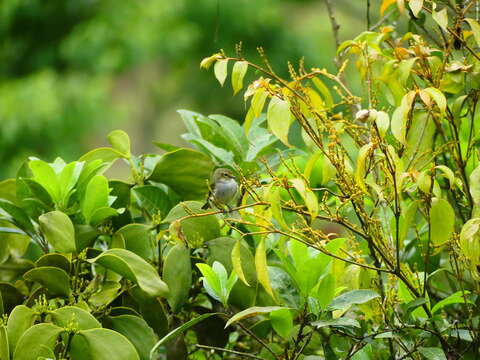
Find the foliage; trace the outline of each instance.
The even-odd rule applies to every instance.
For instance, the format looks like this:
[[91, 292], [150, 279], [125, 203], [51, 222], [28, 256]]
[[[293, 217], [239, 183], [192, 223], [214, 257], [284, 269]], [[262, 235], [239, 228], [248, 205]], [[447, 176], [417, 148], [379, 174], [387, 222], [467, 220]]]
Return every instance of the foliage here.
[[[441, 37], [426, 38], [417, 33], [404, 34], [389, 26], [363, 33], [338, 47], [339, 70], [335, 75], [323, 69], [289, 68], [291, 79], [279, 78], [265, 58], [263, 66], [250, 62], [239, 52], [231, 57], [222, 51], [202, 60], [201, 67], [212, 68], [221, 85], [231, 80], [234, 93], [243, 88], [245, 75], [254, 70], [262, 75], [247, 86], [244, 95], [248, 110], [243, 124], [221, 115], [206, 116], [186, 110], [179, 111], [188, 131], [184, 137], [196, 150], [156, 143], [165, 153], [133, 155], [128, 135], [118, 129], [107, 136], [111, 146], [92, 150], [69, 164], [58, 158], [52, 163], [31, 157], [20, 169], [16, 178], [0, 182], [0, 210], [1, 310], [5, 315], [0, 328], [0, 357], [7, 359], [68, 358], [177, 359], [218, 359], [243, 357], [280, 360], [421, 358], [432, 359], [477, 358], [479, 345], [478, 321], [480, 201], [477, 126], [479, 24], [462, 8], [443, 7], [430, 1], [383, 1], [381, 11], [393, 10], [421, 27], [437, 24]], [[232, 209], [201, 209], [209, 189], [208, 177], [217, 166], [231, 167], [242, 184], [237, 206]], [[116, 160], [128, 163], [132, 178], [127, 182], [105, 178], [104, 173]], [[352, 59], [365, 86], [363, 93], [355, 94], [349, 87], [345, 73], [348, 59]]]

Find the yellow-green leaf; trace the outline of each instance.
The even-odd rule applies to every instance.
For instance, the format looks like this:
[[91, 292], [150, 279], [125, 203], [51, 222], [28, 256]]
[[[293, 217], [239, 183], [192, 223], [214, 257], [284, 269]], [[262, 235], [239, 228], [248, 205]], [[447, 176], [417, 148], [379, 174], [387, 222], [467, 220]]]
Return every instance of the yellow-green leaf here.
[[443, 244], [449, 240], [452, 233], [454, 229], [455, 215], [454, 210], [446, 199], [433, 198], [430, 210], [430, 215], [431, 237], [433, 244], [437, 246]]
[[227, 70], [228, 60], [226, 59], [221, 59], [216, 62], [214, 66], [214, 72], [215, 76], [222, 86], [223, 86], [227, 76]]
[[410, 0], [409, 2], [409, 6], [412, 11], [413, 15], [418, 18], [418, 15], [422, 8], [424, 1], [425, 0]]
[[445, 176], [449, 181], [450, 187], [452, 189], [455, 183], [455, 177], [454, 173], [451, 169], [444, 165], [439, 165], [434, 168], [441, 170]]
[[233, 269], [236, 274], [240, 280], [248, 286], [250, 286], [250, 285], [246, 279], [242, 268], [241, 261], [241, 241], [237, 240], [232, 250], [231, 256]]
[[267, 264], [265, 243], [265, 239], [262, 238], [256, 250], [255, 257], [255, 266], [257, 274], [258, 280], [263, 287], [270, 296], [275, 300], [277, 300], [271, 287], [269, 277]]
[[266, 314], [276, 310], [284, 309], [288, 309], [287, 308], [275, 306], [269, 306], [267, 307], [251, 307], [244, 310], [236, 314], [229, 319], [226, 324], [225, 327], [226, 328], [232, 324], [241, 320], [244, 319], [259, 315], [260, 314]]
[[328, 88], [323, 82], [323, 81], [316, 77], [312, 78], [312, 81], [322, 95], [326, 106], [328, 107], [332, 107], [333, 105], [333, 99], [329, 89]]
[[367, 159], [371, 151], [373, 144], [369, 143], [362, 146], [359, 151], [357, 159], [357, 166], [355, 172], [355, 179], [357, 183], [364, 192], [368, 191], [367, 190], [364, 179], [366, 174], [367, 169], [366, 167], [367, 163]]
[[380, 138], [384, 138], [387, 132], [390, 125], [390, 120], [389, 116], [386, 112], [382, 111], [378, 111], [377, 114], [375, 121], [379, 134]]
[[290, 180], [292, 184], [301, 196], [303, 199], [308, 209], [312, 219], [316, 217], [318, 213], [318, 202], [316, 197], [312, 190], [308, 187], [303, 179], [297, 179], [292, 179]]
[[267, 114], [267, 119], [268, 125], [273, 134], [282, 141], [285, 145], [290, 146], [288, 140], [288, 135], [290, 126], [292, 122], [292, 118], [290, 110], [290, 106], [288, 102], [279, 98], [275, 96], [271, 99], [268, 107]]
[[408, 115], [411, 109], [413, 102], [415, 98], [415, 91], [411, 91], [402, 97], [400, 106], [394, 111], [391, 122], [391, 129], [394, 136], [400, 143], [406, 145], [406, 130], [408, 119]]
[[442, 113], [446, 112], [447, 102], [445, 96], [439, 89], [431, 87], [424, 89], [423, 91], [429, 94], [433, 99]]
[[232, 84], [234, 95], [243, 87], [243, 80], [248, 68], [248, 63], [245, 61], [238, 61], [234, 64], [232, 72]]
[[221, 55], [219, 54], [214, 54], [213, 56], [207, 57], [202, 60], [200, 64], [200, 68], [203, 68], [208, 69], [211, 65], [212, 64], [220, 58], [221, 58]]
[[107, 135], [108, 141], [109, 141], [113, 148], [124, 155], [124, 157], [129, 158], [130, 156], [130, 139], [127, 133], [121, 130], [115, 130], [111, 132]]
[[474, 37], [476, 41], [478, 46], [480, 46], [480, 24], [475, 20], [471, 18], [466, 18], [465, 21], [467, 21], [470, 26]]
[[445, 31], [447, 31], [448, 23], [448, 17], [447, 8], [445, 7], [441, 10], [437, 12], [435, 9], [437, 4], [433, 3], [432, 16], [433, 20]]

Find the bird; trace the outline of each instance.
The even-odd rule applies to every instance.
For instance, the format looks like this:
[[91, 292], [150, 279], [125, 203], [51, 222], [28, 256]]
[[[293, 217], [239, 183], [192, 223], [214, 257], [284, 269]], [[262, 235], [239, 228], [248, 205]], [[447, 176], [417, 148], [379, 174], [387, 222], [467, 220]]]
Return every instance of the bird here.
[[206, 203], [202, 207], [202, 209], [206, 209], [213, 205], [220, 209], [226, 206], [230, 209], [229, 204], [233, 201], [236, 196], [239, 187], [235, 176], [230, 169], [222, 168], [217, 168], [214, 172], [212, 178], [212, 183], [210, 187], [210, 192], [207, 199]]

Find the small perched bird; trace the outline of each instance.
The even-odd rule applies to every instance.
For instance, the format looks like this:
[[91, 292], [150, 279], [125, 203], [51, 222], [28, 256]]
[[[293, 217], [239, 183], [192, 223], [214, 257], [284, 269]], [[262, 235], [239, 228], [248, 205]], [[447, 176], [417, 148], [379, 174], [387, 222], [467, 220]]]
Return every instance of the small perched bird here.
[[224, 168], [219, 168], [214, 171], [212, 178], [212, 182], [209, 195], [205, 204], [201, 209], [206, 209], [213, 205], [218, 208], [222, 208], [226, 206], [230, 208], [229, 205], [234, 199], [238, 191], [238, 184], [234, 175], [231, 170]]

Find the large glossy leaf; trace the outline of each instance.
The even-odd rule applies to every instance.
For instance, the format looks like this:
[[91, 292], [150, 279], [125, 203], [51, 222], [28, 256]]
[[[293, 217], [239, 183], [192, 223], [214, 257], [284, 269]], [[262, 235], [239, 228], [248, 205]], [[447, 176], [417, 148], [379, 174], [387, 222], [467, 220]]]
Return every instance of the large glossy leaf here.
[[179, 220], [192, 214], [200, 214], [209, 212], [201, 209], [203, 204], [199, 202], [187, 201], [188, 202], [183, 202], [174, 207], [163, 221], [171, 223], [170, 231], [173, 235], [186, 242], [192, 247], [197, 247], [205, 242], [220, 236], [220, 229], [218, 219], [213, 215], [206, 216], [192, 217], [183, 220]]
[[50, 253], [44, 255], [38, 259], [35, 263], [36, 268], [37, 267], [48, 266], [56, 267], [64, 270], [68, 273], [70, 273], [71, 269], [71, 264], [67, 257], [61, 254], [57, 253]]
[[56, 204], [60, 201], [61, 195], [61, 191], [57, 176], [52, 166], [44, 161], [36, 159], [29, 162], [29, 166], [32, 171], [34, 178], [33, 179], [46, 189], [49, 194]]
[[31, 327], [36, 319], [39, 315], [35, 311], [24, 305], [19, 305], [14, 308], [9, 317], [7, 325], [7, 329], [8, 339], [10, 350], [11, 356], [13, 353], [19, 340], [25, 331]]
[[177, 244], [169, 251], [165, 260], [163, 268], [163, 278], [169, 289], [169, 294], [167, 297], [168, 302], [173, 312], [177, 312], [188, 298], [191, 285], [192, 285], [192, 270], [191, 266], [190, 253], [189, 249], [182, 244]]
[[118, 230], [116, 233], [122, 236], [125, 242], [125, 248], [131, 251], [145, 259], [152, 258], [154, 250], [153, 247], [153, 241], [150, 227], [144, 224], [131, 223], [133, 224], [128, 224]]
[[208, 190], [206, 180], [210, 178], [210, 175], [213, 169], [213, 163], [207, 155], [194, 150], [182, 148], [163, 155], [158, 162], [149, 178], [149, 180], [166, 184], [176, 192], [184, 199], [205, 199]]
[[380, 296], [377, 293], [371, 290], [359, 289], [361, 290], [353, 290], [345, 293], [335, 298], [331, 303], [329, 307], [332, 310], [340, 310], [345, 309], [352, 305], [357, 304], [362, 304]]
[[68, 274], [62, 269], [56, 267], [46, 266], [35, 268], [30, 270], [24, 274], [24, 278], [30, 281], [34, 281], [39, 283], [49, 291], [53, 295], [58, 295], [69, 296], [71, 292], [70, 287], [70, 279]]
[[150, 351], [153, 347], [157, 339], [154, 332], [148, 325], [145, 320], [137, 316], [129, 315], [122, 315], [118, 316], [112, 316], [108, 317], [108, 327], [123, 335], [134, 345], [141, 360], [148, 360]]
[[64, 329], [55, 325], [48, 323], [41, 323], [31, 327], [23, 333], [15, 349], [13, 358], [16, 360], [37, 360], [37, 358], [42, 356], [48, 358], [49, 358], [56, 343], [57, 339]]
[[12, 220], [9, 219], [9, 223], [10, 222], [22, 229], [26, 231], [34, 231], [33, 225], [27, 213], [21, 208], [17, 206], [11, 202], [7, 200], [0, 200], [0, 209], [2, 209], [9, 215], [10, 215]]
[[74, 335], [72, 340], [70, 354], [73, 360], [111, 360], [115, 359], [130, 360], [141, 360], [135, 348], [127, 338], [119, 333], [109, 329], [98, 328], [96, 329], [92, 329], [79, 331]]
[[92, 216], [96, 210], [104, 207], [108, 207], [108, 197], [109, 193], [108, 182], [104, 176], [100, 175], [95, 175], [89, 182], [86, 188], [85, 195], [82, 202], [82, 213], [88, 224]]
[[421, 347], [420, 346], [419, 351], [427, 360], [447, 360], [447, 356], [446, 358], [444, 351], [440, 348], [428, 347]]
[[75, 329], [80, 330], [85, 330], [95, 328], [101, 328], [102, 326], [95, 317], [85, 310], [81, 308], [74, 306], [64, 306], [66, 307], [59, 308], [51, 312], [50, 314], [54, 323], [60, 327], [67, 328], [70, 324], [74, 324]]
[[127, 279], [136, 283], [140, 286], [140, 288], [151, 296], [162, 296], [164, 297], [168, 295], [168, 287], [160, 278], [156, 270], [152, 266], [139, 256], [132, 252], [124, 249], [111, 249], [104, 252], [95, 258], [88, 261], [99, 264], [106, 268], [111, 270], [121, 275]]
[[57, 251], [66, 253], [70, 253], [76, 251], [75, 234], [73, 223], [67, 215], [59, 211], [54, 211], [41, 215], [39, 219], [40, 228], [46, 239], [53, 247]]
[[168, 213], [172, 209], [172, 204], [170, 199], [165, 191], [159, 187], [150, 185], [146, 185], [144, 186], [140, 186], [133, 188], [133, 191], [138, 200], [140, 206], [144, 208], [151, 216], [155, 216], [159, 215], [162, 220]]
[[293, 328], [293, 319], [291, 311], [288, 309], [278, 309], [270, 312], [270, 321], [273, 328], [278, 334], [284, 338], [288, 338]]

